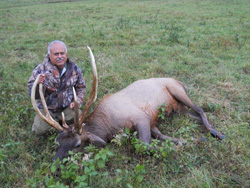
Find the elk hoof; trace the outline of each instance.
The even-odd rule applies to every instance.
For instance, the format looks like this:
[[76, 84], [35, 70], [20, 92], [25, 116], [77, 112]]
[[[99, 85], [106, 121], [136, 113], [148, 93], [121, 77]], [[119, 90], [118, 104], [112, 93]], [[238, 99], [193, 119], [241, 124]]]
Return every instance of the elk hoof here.
[[226, 136], [223, 134], [219, 132], [218, 132], [214, 129], [213, 128], [210, 132], [210, 134], [215, 138], [219, 138], [217, 139], [223, 140]]

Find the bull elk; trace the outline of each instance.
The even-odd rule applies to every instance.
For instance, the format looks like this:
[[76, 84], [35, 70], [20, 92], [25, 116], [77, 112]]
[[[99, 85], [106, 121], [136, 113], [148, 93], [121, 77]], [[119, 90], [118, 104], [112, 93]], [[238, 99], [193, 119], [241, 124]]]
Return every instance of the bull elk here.
[[82, 150], [85, 145], [89, 143], [98, 144], [105, 146], [112, 138], [116, 134], [123, 128], [128, 128], [132, 131], [137, 131], [138, 133], [139, 139], [146, 143], [150, 143], [151, 136], [156, 139], [163, 140], [169, 139], [176, 143], [180, 141], [179, 139], [170, 137], [162, 134], [157, 127], [156, 124], [158, 116], [158, 106], [164, 104], [167, 114], [174, 112], [176, 112], [189, 115], [204, 125], [206, 130], [211, 133], [211, 135], [219, 139], [224, 139], [225, 135], [216, 131], [208, 121], [203, 109], [195, 105], [188, 97], [184, 85], [179, 81], [172, 78], [154, 78], [139, 80], [118, 92], [105, 97], [101, 100], [97, 106], [90, 115], [87, 115], [89, 109], [96, 99], [98, 82], [97, 77], [97, 73], [94, 56], [90, 48], [88, 46], [93, 70], [93, 82], [90, 96], [80, 116], [78, 113], [79, 109], [76, 95], [74, 90], [75, 112], [74, 124], [70, 126], [66, 124], [63, 113], [62, 116], [62, 126], [50, 116], [45, 100], [42, 89], [43, 87], [41, 83], [39, 86], [39, 91], [41, 100], [46, 114], [44, 115], [41, 113], [36, 104], [35, 97], [35, 91], [38, 83], [39, 75], [34, 84], [32, 90], [31, 98], [33, 107], [39, 116], [50, 125], [59, 131], [57, 138], [59, 145], [54, 160], [58, 158], [61, 160], [68, 156], [68, 151], [70, 150], [77, 151]]

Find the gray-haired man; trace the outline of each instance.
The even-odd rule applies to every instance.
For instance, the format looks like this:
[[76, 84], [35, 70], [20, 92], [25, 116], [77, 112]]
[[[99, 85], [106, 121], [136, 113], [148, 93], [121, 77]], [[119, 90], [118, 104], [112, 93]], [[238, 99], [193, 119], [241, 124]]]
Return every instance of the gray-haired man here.
[[[67, 56], [67, 48], [65, 44], [61, 41], [56, 40], [52, 42], [48, 45], [48, 53], [43, 63], [38, 65], [33, 71], [31, 76], [28, 82], [29, 95], [31, 95], [31, 89], [36, 78], [40, 73], [40, 77], [38, 83], [43, 83], [44, 90], [46, 102], [49, 110], [52, 117], [61, 120], [61, 112], [64, 112], [66, 121], [72, 120], [74, 118], [74, 114], [73, 107], [74, 109], [73, 96], [73, 87], [75, 87], [76, 93], [78, 98], [78, 102], [81, 107], [86, 93], [85, 83], [83, 78], [81, 69], [76, 66]], [[52, 127], [45, 122], [37, 115], [36, 115], [33, 122], [32, 130], [35, 131], [36, 135], [43, 135]], [[38, 108], [43, 109], [43, 107], [41, 103], [39, 94], [37, 89], [36, 96]], [[45, 112], [41, 110], [43, 113]]]

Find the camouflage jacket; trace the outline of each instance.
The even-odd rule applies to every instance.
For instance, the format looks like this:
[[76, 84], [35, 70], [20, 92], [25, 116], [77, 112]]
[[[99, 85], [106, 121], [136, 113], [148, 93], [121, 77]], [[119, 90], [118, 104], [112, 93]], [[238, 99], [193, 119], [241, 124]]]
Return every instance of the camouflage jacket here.
[[[86, 92], [85, 82], [83, 78], [81, 69], [76, 66], [73, 62], [68, 59], [65, 66], [66, 71], [62, 71], [61, 76], [58, 69], [54, 64], [50, 62], [49, 58], [46, 57], [43, 63], [38, 65], [33, 71], [31, 76], [28, 82], [28, 88], [30, 97], [31, 95], [31, 91], [33, 84], [35, 80], [39, 74], [45, 74], [44, 91], [46, 103], [49, 109], [56, 112], [68, 107], [73, 100], [73, 87], [75, 87], [76, 93], [78, 98], [78, 102], [80, 106], [82, 105]], [[38, 108], [43, 109], [40, 99], [38, 89], [40, 87], [37, 87], [36, 96]]]

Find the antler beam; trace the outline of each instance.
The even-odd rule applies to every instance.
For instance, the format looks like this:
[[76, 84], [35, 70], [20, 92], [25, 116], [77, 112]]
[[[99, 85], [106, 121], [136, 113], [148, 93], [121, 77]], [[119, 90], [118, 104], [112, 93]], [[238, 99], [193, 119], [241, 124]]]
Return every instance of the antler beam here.
[[97, 97], [98, 81], [97, 71], [96, 67], [95, 60], [94, 56], [90, 47], [88, 47], [91, 59], [92, 68], [93, 76], [92, 88], [91, 93], [89, 99], [86, 103], [81, 115], [80, 116], [79, 125], [82, 125], [85, 118], [87, 114], [89, 109], [95, 101]]
[[50, 114], [47, 107], [44, 96], [43, 91], [43, 84], [39, 84], [39, 92], [41, 100], [42, 103], [44, 108], [45, 114], [45, 116], [43, 115], [37, 106], [35, 98], [36, 89], [39, 79], [40, 75], [38, 75], [33, 85], [31, 93], [31, 97], [32, 105], [38, 116], [42, 119], [47, 123], [59, 131], [64, 131], [64, 128], [60, 126], [60, 124], [53, 119]]

